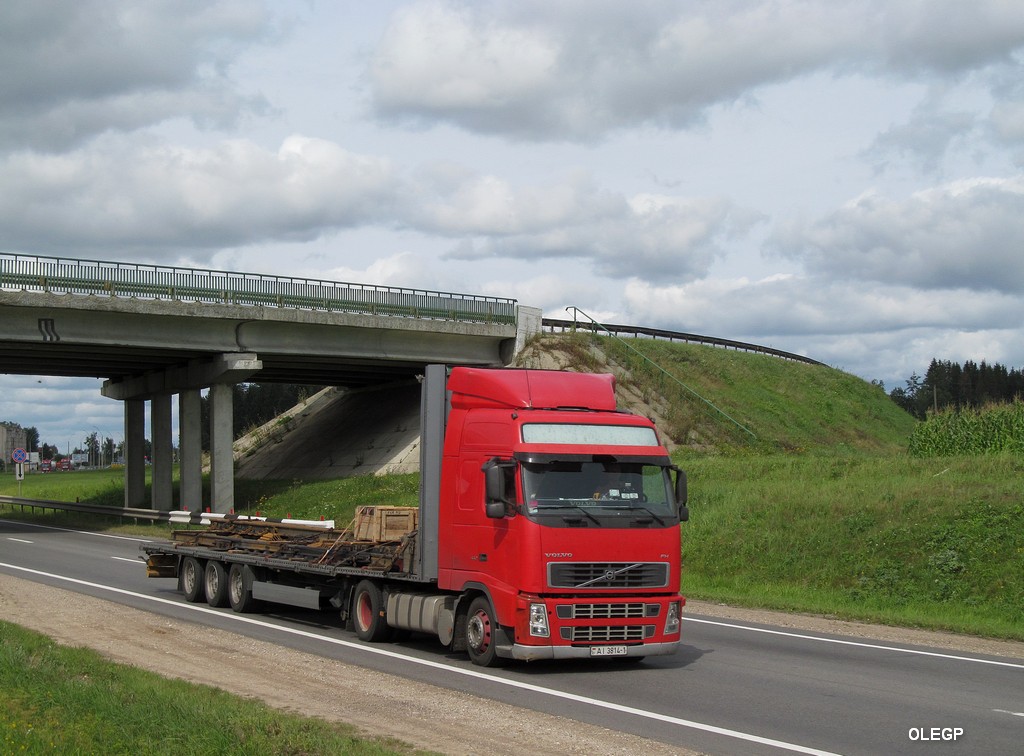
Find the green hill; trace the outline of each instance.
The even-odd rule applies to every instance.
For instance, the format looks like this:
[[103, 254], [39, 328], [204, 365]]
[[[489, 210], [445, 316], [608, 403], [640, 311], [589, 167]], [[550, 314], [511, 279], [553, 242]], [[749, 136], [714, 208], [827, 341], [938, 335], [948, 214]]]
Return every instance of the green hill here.
[[839, 370], [755, 353], [731, 351], [716, 347], [642, 339], [624, 339], [586, 334], [544, 335], [532, 341], [517, 360], [517, 365], [616, 373], [621, 404], [651, 416], [673, 443], [691, 451], [714, 451], [755, 450], [763, 452], [844, 449], [863, 451], [896, 452], [904, 449], [917, 421], [891, 401], [881, 388]]

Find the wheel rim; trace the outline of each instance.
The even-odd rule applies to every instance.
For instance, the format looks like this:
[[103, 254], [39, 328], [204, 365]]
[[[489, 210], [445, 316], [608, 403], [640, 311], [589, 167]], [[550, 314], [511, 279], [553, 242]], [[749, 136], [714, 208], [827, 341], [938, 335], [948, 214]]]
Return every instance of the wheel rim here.
[[373, 621], [373, 612], [370, 597], [368, 592], [363, 592], [357, 597], [356, 615], [356, 619], [361, 630], [365, 631], [369, 629]]
[[477, 653], [482, 653], [486, 651], [490, 645], [491, 639], [491, 624], [490, 619], [487, 613], [483, 611], [479, 611], [470, 618], [468, 623], [467, 638], [470, 647]]
[[232, 602], [239, 604], [242, 600], [242, 576], [240, 571], [234, 571], [229, 577], [229, 596]]
[[191, 591], [196, 587], [198, 579], [197, 570], [194, 561], [187, 561], [184, 572], [184, 584], [186, 591]]
[[208, 596], [213, 596], [218, 592], [220, 585], [219, 577], [215, 569], [210, 568], [207, 572], [206, 577], [206, 588]]

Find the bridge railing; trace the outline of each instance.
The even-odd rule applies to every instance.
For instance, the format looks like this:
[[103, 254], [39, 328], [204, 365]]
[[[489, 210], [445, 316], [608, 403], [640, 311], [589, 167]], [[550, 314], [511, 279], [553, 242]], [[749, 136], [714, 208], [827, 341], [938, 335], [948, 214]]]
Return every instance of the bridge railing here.
[[790, 360], [802, 362], [813, 365], [825, 364], [805, 356], [769, 347], [738, 341], [690, 333], [638, 326], [609, 324], [598, 324], [574, 320], [542, 318], [542, 327], [552, 332], [585, 331], [596, 333], [623, 334], [635, 337], [642, 337], [722, 347], [728, 349], [765, 354]]
[[111, 262], [0, 253], [0, 289], [100, 295], [239, 305], [261, 306], [400, 317], [514, 325], [516, 321], [516, 300], [496, 297], [269, 275], [117, 262]]

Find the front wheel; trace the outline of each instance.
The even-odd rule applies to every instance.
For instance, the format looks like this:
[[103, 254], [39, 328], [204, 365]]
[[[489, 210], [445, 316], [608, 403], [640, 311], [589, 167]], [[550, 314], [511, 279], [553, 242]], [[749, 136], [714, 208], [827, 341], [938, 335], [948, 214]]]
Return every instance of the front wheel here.
[[470, 659], [474, 664], [485, 667], [499, 666], [505, 661], [497, 655], [496, 645], [498, 625], [493, 609], [487, 597], [483, 596], [477, 596], [470, 605], [465, 627], [465, 644]]

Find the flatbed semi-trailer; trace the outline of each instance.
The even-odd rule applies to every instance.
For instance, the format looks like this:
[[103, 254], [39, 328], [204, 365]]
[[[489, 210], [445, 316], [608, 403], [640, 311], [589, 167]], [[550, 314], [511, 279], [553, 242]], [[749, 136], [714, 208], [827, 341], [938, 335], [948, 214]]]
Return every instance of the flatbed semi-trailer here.
[[333, 607], [362, 640], [385, 641], [397, 630], [429, 633], [453, 650], [465, 650], [476, 664], [487, 666], [509, 659], [637, 657], [673, 653], [680, 643], [680, 522], [687, 519], [685, 474], [672, 464], [651, 420], [616, 410], [612, 376], [546, 371], [426, 367], [421, 414], [421, 487], [419, 508], [361, 507], [353, 524], [344, 530], [228, 517], [204, 529], [176, 531], [171, 542], [143, 544], [149, 576], [177, 578], [186, 598], [249, 613], [266, 601], [310, 608]]

